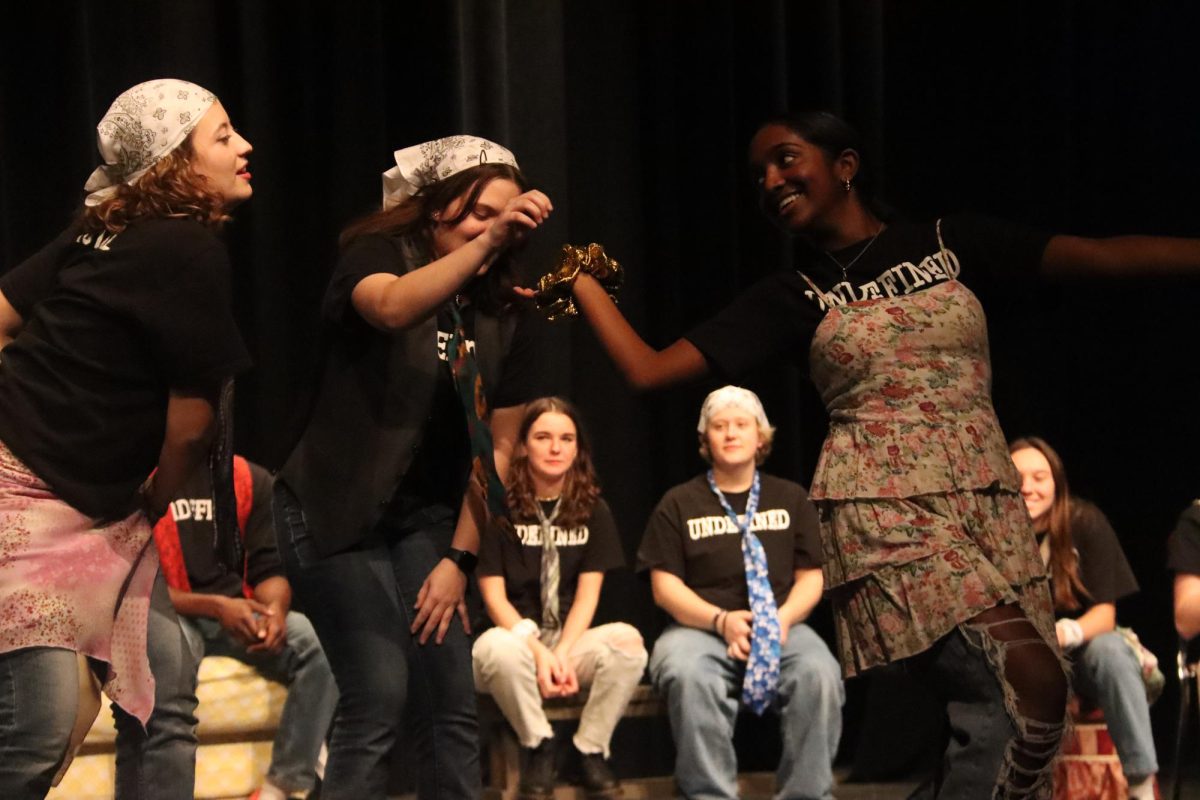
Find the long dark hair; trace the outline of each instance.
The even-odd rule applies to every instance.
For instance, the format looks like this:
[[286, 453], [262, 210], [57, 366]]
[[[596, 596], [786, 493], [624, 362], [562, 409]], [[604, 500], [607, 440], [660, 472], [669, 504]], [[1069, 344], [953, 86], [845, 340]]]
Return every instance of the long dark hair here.
[[506, 501], [515, 520], [537, 519], [537, 499], [527, 455], [524, 444], [534, 423], [545, 413], [560, 413], [570, 418], [576, 429], [576, 456], [565, 477], [556, 524], [566, 529], [586, 523], [600, 495], [600, 489], [592, 462], [590, 445], [582, 427], [578, 411], [569, 401], [559, 397], [543, 397], [529, 403], [520, 425], [516, 449], [510, 464]]
[[80, 212], [79, 219], [84, 228], [93, 233], [107, 232], [120, 233], [130, 225], [141, 220], [175, 217], [190, 218], [212, 229], [218, 228], [231, 219], [226, 212], [224, 198], [208, 189], [206, 179], [194, 171], [193, 130], [178, 147], [152, 165], [143, 175], [131, 184], [122, 183], [116, 187], [114, 194], [95, 206], [85, 206]]
[[1051, 475], [1055, 485], [1055, 494], [1050, 507], [1045, 515], [1045, 529], [1048, 537], [1050, 550], [1049, 567], [1054, 589], [1054, 601], [1056, 609], [1067, 611], [1078, 610], [1081, 606], [1080, 598], [1090, 599], [1090, 595], [1080, 578], [1077, 552], [1073, 544], [1072, 529], [1075, 510], [1062, 459], [1047, 442], [1036, 436], [1017, 438], [1009, 444], [1009, 454], [1024, 449], [1035, 449], [1043, 455], [1050, 467]]
[[[415, 195], [406, 199], [391, 209], [378, 211], [350, 223], [339, 236], [339, 247], [343, 249], [356, 238], [365, 234], [378, 233], [408, 238], [419, 246], [429, 259], [433, 259], [433, 231], [436, 224], [456, 225], [472, 213], [480, 195], [494, 179], [512, 180], [523, 193], [531, 187], [520, 169], [506, 164], [486, 163], [462, 171], [424, 187]], [[485, 275], [468, 283], [466, 292], [473, 302], [486, 311], [494, 314], [514, 299], [515, 270], [512, 247], [497, 258]], [[439, 217], [460, 197], [464, 201], [454, 217]]]
[[758, 126], [758, 131], [773, 124], [787, 128], [807, 142], [819, 148], [831, 162], [836, 159], [846, 150], [854, 150], [859, 156], [858, 170], [853, 180], [860, 202], [879, 220], [888, 221], [896, 216], [895, 211], [880, 199], [873, 157], [866, 152], [860, 135], [854, 127], [839, 117], [827, 111], [784, 112], [768, 118]]

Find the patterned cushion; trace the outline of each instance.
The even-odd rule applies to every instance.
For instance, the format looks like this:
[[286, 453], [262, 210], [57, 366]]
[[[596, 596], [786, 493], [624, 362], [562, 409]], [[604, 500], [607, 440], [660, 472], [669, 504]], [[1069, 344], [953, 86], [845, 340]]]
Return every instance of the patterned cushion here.
[[[244, 797], [259, 786], [270, 762], [271, 744], [286, 695], [286, 687], [261, 677], [251, 668], [233, 659], [207, 656], [200, 665], [198, 690], [198, 737], [201, 744], [197, 752], [196, 798]], [[106, 700], [81, 749], [61, 783], [47, 797], [56, 800], [109, 800], [113, 798], [115, 730], [110, 705]]]

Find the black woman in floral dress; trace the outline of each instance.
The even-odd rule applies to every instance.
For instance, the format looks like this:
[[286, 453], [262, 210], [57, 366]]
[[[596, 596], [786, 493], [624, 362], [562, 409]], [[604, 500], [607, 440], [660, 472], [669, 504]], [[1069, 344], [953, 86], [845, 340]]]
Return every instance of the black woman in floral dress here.
[[1072, 273], [1166, 272], [1200, 267], [1200, 242], [1139, 236], [1098, 239], [1042, 235], [994, 219], [961, 215], [924, 224], [890, 223], [874, 207], [871, 176], [853, 129], [833, 115], [817, 112], [770, 120], [759, 128], [749, 148], [763, 209], [779, 226], [806, 241], [796, 270], [768, 275], [721, 312], [660, 352], [646, 345], [609, 300], [602, 267], [553, 273], [540, 282], [541, 302], [559, 309], [572, 300], [630, 383], [641, 388], [664, 386], [713, 372], [729, 378], [772, 359], [793, 359], [809, 371], [829, 411], [831, 424], [810, 493], [821, 514], [826, 584], [835, 609], [839, 655], [847, 677], [898, 660], [935, 688], [945, 702], [952, 734], [943, 767], [922, 791], [938, 797], [1043, 797], [1049, 794], [1048, 772], [1063, 731], [1067, 686], [1056, 641], [1047, 584], [1015, 472], [990, 400], [990, 369], [985, 316], [977, 295], [997, 284]]

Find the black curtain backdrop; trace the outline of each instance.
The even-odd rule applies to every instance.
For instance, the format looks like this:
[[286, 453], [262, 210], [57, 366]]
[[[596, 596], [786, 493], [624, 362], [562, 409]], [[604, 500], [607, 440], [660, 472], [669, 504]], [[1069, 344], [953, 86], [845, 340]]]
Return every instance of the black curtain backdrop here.
[[[1051, 231], [1103, 236], [1130, 233], [1199, 236], [1200, 116], [1196, 113], [1200, 8], [1188, 3], [977, 2], [530, 0], [207, 2], [199, 0], [29, 4], [0, 31], [0, 270], [17, 264], [68, 223], [95, 163], [94, 126], [117, 92], [151, 77], [183, 77], [215, 90], [252, 144], [255, 196], [228, 229], [240, 320], [258, 366], [240, 381], [237, 438], [241, 452], [273, 468], [282, 463], [298, 430], [316, 357], [317, 305], [333, 262], [338, 229], [379, 202], [379, 176], [396, 148], [458, 131], [484, 135], [510, 145], [533, 180], [553, 198], [557, 211], [523, 257], [529, 278], [549, 265], [562, 242], [601, 241], [630, 268], [624, 312], [651, 343], [664, 347], [760, 276], [790, 264], [789, 244], [758, 214], [745, 167], [745, 147], [758, 121], [775, 111], [823, 106], [859, 125], [890, 204], [916, 220], [964, 210], [982, 211]], [[1079, 281], [1030, 287], [1029, 300], [990, 306], [997, 411], [1008, 434], [1042, 434], [1063, 453], [1074, 488], [1108, 512], [1143, 587], [1119, 612], [1169, 667], [1175, 642], [1163, 545], [1177, 513], [1200, 492], [1200, 429], [1195, 412], [1200, 380], [1193, 319], [1200, 279]], [[583, 324], [560, 326], [551, 367], [586, 414], [605, 488], [632, 556], [648, 513], [664, 490], [700, 470], [693, 425], [707, 384], [641, 396], [626, 389]], [[747, 377], [781, 431], [769, 470], [808, 483], [823, 432], [823, 411], [805, 378], [782, 364]], [[630, 619], [652, 638], [663, 622], [640, 578], [613, 576], [600, 615]], [[1154, 711], [1164, 761], [1174, 712], [1173, 677]], [[855, 708], [843, 748], [853, 749]]]

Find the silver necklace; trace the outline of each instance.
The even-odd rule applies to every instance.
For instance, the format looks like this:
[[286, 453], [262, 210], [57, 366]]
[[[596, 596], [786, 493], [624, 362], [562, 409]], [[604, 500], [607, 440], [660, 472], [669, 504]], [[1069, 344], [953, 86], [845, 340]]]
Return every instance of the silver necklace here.
[[827, 250], [823, 251], [827, 257], [835, 263], [840, 268], [843, 281], [848, 281], [848, 270], [853, 267], [856, 262], [861, 259], [870, 248], [886, 226], [881, 222], [876, 232], [858, 254], [848, 264], [843, 264]]

